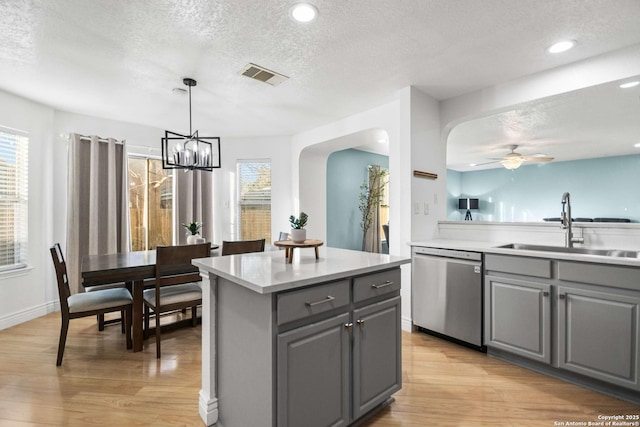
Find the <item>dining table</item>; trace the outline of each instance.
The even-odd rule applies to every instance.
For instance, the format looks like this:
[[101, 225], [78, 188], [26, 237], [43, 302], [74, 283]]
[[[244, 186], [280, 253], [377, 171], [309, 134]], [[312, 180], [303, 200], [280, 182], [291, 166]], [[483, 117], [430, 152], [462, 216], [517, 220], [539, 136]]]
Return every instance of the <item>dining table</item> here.
[[[154, 282], [150, 280], [155, 278], [156, 250], [147, 251], [136, 251], [107, 254], [87, 255], [83, 257], [81, 267], [82, 285], [87, 288], [94, 286], [105, 285], [124, 282], [132, 294], [133, 315], [132, 320], [132, 339], [134, 352], [143, 351], [143, 292], [146, 287], [154, 287]], [[212, 251], [219, 248], [219, 245], [212, 244]]]

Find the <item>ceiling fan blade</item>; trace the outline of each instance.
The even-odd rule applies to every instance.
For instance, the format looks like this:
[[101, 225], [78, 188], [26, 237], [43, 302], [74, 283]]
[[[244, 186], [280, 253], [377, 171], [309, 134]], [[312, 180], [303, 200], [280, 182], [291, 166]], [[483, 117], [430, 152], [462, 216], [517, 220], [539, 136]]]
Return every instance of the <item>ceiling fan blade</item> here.
[[553, 157], [543, 156], [539, 156], [537, 157], [524, 157], [524, 161], [529, 162], [549, 162], [555, 159]]
[[501, 159], [497, 159], [494, 161], [482, 163], [478, 163], [473, 165], [474, 167], [479, 166], [491, 164], [498, 163], [503, 160]]

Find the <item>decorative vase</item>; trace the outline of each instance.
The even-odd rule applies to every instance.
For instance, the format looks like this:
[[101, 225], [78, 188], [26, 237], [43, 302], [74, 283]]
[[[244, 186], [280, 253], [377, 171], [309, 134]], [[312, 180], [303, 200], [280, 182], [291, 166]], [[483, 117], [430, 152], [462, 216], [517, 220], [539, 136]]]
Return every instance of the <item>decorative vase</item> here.
[[291, 240], [295, 243], [303, 243], [306, 239], [306, 229], [292, 229], [291, 232]]
[[199, 234], [191, 234], [187, 236], [187, 244], [196, 244], [201, 237]]

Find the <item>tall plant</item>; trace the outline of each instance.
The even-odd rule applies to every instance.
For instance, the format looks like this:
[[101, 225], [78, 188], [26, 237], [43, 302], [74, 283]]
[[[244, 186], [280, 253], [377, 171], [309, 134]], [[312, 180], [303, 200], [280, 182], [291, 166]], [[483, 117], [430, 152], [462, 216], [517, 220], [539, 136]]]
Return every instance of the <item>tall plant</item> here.
[[375, 215], [376, 215], [384, 194], [383, 191], [386, 184], [385, 178], [389, 173], [378, 165], [374, 165], [369, 168], [369, 178], [360, 186], [361, 192], [359, 196], [359, 209], [362, 215], [360, 225], [363, 231], [362, 250], [366, 250], [366, 241], [367, 233], [373, 223]]

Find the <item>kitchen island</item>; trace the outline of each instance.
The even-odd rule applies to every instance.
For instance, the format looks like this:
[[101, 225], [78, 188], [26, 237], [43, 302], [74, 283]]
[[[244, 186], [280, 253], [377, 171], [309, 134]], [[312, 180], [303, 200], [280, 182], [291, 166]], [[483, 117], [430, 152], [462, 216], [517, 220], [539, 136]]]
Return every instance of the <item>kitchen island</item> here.
[[192, 262], [200, 269], [203, 278], [202, 345], [202, 387], [199, 398], [199, 413], [206, 425], [216, 424], [225, 427], [244, 426], [349, 425], [389, 401], [392, 394], [401, 388], [400, 325], [400, 266], [411, 262], [408, 258], [325, 247], [320, 249], [318, 260], [312, 254], [298, 253], [289, 264], [281, 251], [275, 251], [199, 259]]

